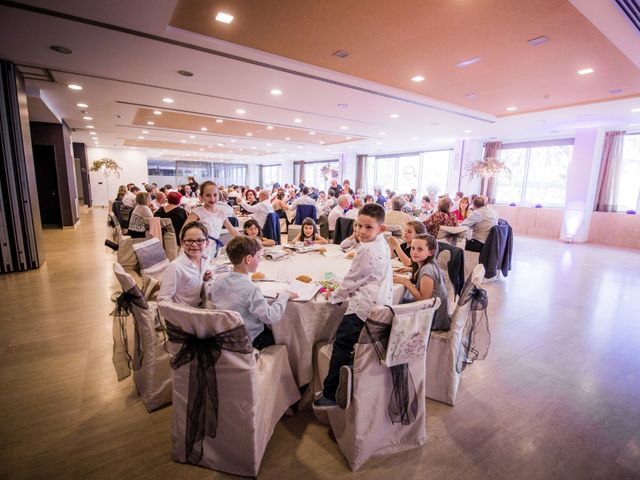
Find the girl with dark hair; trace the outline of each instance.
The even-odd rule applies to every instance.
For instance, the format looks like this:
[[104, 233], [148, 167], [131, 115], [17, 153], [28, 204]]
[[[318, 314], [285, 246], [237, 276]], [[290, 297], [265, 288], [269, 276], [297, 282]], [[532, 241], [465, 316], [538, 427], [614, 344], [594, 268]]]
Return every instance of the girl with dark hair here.
[[302, 223], [300, 233], [294, 238], [293, 242], [303, 242], [307, 245], [316, 244], [327, 244], [328, 240], [323, 237], [318, 233], [316, 224], [312, 218], [305, 218]]
[[246, 221], [243, 227], [243, 232], [245, 236], [256, 239], [260, 242], [262, 246], [269, 247], [273, 246], [276, 244], [274, 240], [265, 238], [262, 237], [262, 232], [258, 222], [254, 219], [250, 219]]

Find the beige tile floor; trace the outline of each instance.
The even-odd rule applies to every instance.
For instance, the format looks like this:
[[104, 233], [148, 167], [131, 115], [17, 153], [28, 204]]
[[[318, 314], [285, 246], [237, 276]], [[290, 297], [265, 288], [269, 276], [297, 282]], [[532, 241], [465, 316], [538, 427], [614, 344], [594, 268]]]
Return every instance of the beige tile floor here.
[[[261, 468], [260, 478], [297, 479], [377, 478], [570, 479], [594, 478], [640, 479], [640, 252], [592, 245], [568, 245], [553, 241], [520, 237], [515, 239], [513, 271], [507, 280], [488, 286], [493, 340], [488, 358], [465, 371], [456, 407], [428, 401], [428, 442], [424, 448], [370, 461], [356, 473], [351, 473], [337, 446], [329, 440], [326, 428], [314, 422], [312, 415], [306, 411], [280, 421], [269, 444]], [[38, 271], [0, 276], [2, 295], [0, 329], [0, 478], [92, 479], [231, 478], [223, 474], [170, 461], [170, 407], [148, 415], [135, 393], [131, 378], [118, 384], [111, 363], [110, 290], [116, 289], [111, 268], [114, 258], [103, 249], [105, 210], [83, 211], [78, 230], [45, 230], [46, 264]]]

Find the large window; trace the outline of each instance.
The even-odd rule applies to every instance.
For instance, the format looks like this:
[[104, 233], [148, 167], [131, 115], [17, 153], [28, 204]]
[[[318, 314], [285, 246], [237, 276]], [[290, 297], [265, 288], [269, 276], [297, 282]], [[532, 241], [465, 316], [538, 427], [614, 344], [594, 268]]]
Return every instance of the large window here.
[[261, 165], [261, 186], [267, 189], [271, 189], [275, 183], [280, 183], [281, 171], [281, 165]]
[[[304, 162], [303, 177], [306, 186], [315, 187], [322, 191], [326, 191], [330, 185], [331, 176], [339, 173], [339, 162], [336, 160], [326, 160], [328, 161], [314, 162]], [[298, 182], [301, 180], [300, 175], [300, 170], [301, 162], [295, 162], [294, 167], [294, 177]], [[337, 176], [338, 181], [340, 181]]]
[[383, 191], [388, 189], [400, 194], [409, 193], [416, 188], [418, 195], [428, 194], [434, 198], [447, 192], [452, 150], [441, 150], [437, 151], [375, 157], [368, 157], [366, 165], [365, 190], [370, 193], [376, 187], [380, 187]]
[[623, 151], [623, 156], [616, 201], [619, 211], [636, 210], [640, 210], [640, 134], [632, 134], [624, 136]]
[[567, 171], [573, 154], [573, 139], [559, 141], [555, 144], [550, 144], [546, 142], [519, 145], [505, 146], [500, 153], [500, 159], [510, 168], [510, 173], [503, 173], [498, 176], [496, 184], [495, 198], [498, 203], [518, 203], [526, 205], [564, 206], [566, 194]]
[[225, 164], [201, 161], [162, 160], [154, 159], [149, 159], [148, 166], [149, 182], [158, 184], [160, 186], [168, 184], [175, 186], [187, 183], [187, 176], [194, 176], [199, 183], [206, 180], [212, 180], [221, 185], [244, 185], [246, 181], [246, 176], [247, 166], [243, 164]]

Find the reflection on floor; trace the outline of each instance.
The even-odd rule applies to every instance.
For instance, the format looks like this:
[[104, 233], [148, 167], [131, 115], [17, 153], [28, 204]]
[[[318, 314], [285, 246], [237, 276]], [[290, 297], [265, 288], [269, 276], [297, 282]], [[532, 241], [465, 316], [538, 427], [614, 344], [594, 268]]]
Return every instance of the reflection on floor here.
[[[428, 401], [428, 443], [424, 448], [370, 461], [352, 475], [338, 448], [307, 411], [281, 421], [268, 446], [261, 469], [261, 478], [430, 478], [523, 478], [640, 478], [640, 256], [640, 252], [519, 237], [515, 240], [513, 270], [508, 279], [488, 286], [493, 340], [488, 358], [465, 371], [455, 408]], [[171, 408], [148, 415], [135, 393], [131, 379], [117, 383], [111, 362], [110, 291], [116, 287], [111, 268], [114, 258], [103, 248], [105, 210], [83, 211], [78, 230], [45, 230], [46, 264], [38, 271], [0, 276], [0, 287], [3, 293], [0, 344], [0, 478], [137, 478], [230, 478], [219, 473], [170, 461]]]

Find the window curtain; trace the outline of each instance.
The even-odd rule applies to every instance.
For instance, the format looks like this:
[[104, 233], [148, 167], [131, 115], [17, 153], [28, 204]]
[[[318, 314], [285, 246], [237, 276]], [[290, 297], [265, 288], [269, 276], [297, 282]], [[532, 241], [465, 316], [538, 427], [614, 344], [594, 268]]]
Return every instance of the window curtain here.
[[[497, 180], [494, 176], [490, 178], [486, 179], [486, 186], [485, 184], [485, 180], [483, 177], [481, 180], [481, 186], [480, 193], [486, 195], [489, 200], [489, 203], [495, 203], [495, 184]], [[483, 160], [487, 160], [488, 158], [493, 157], [497, 158], [503, 145], [501, 141], [496, 141], [492, 142], [487, 142], [485, 145]]]
[[619, 188], [620, 175], [622, 160], [624, 136], [625, 131], [612, 131], [605, 134], [602, 158], [600, 168], [596, 194], [595, 210], [601, 212], [615, 212], [618, 208], [616, 201]]
[[366, 166], [367, 155], [356, 155], [356, 169], [355, 188], [356, 192], [358, 189], [364, 189], [363, 183], [364, 183], [365, 170]]
[[299, 175], [298, 184], [302, 183], [304, 180], [305, 185], [309, 186], [308, 185], [305, 178], [305, 162], [303, 161], [302, 160], [299, 164]]

